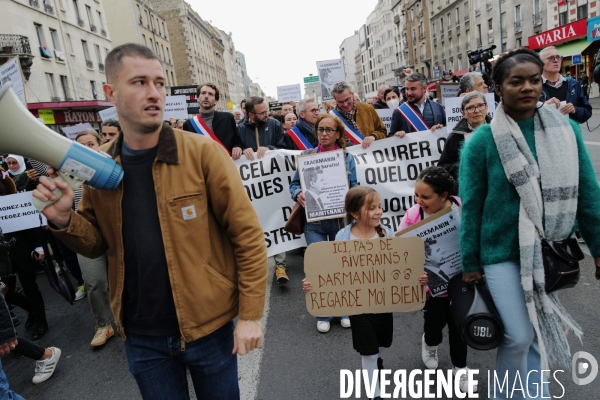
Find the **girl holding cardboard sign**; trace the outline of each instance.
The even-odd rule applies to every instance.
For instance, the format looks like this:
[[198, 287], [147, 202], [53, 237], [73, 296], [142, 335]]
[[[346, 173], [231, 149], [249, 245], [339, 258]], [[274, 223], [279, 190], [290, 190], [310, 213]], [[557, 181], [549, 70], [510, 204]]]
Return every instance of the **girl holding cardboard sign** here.
[[[350, 240], [371, 239], [383, 237], [394, 237], [394, 233], [386, 227], [379, 224], [383, 213], [379, 195], [373, 188], [360, 186], [349, 189], [345, 201], [346, 218], [348, 225], [337, 233], [335, 241]], [[368, 371], [370, 377], [376, 369], [384, 369], [381, 357], [382, 349], [391, 347], [393, 332], [393, 318], [392, 313], [380, 313], [378, 314], [363, 314], [350, 316], [353, 346], [355, 350], [361, 354], [362, 362], [362, 368]], [[304, 278], [303, 283], [303, 289], [305, 293], [312, 289], [312, 284]], [[421, 284], [426, 285], [428, 282], [427, 273], [419, 277]], [[380, 394], [379, 383], [377, 379], [374, 398], [378, 398]]]

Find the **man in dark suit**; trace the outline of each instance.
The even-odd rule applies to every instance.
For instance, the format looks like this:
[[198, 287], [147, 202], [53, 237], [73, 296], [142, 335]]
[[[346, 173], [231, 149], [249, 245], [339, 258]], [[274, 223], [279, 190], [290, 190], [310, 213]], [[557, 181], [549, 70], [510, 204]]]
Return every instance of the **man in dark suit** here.
[[322, 175], [324, 170], [318, 169], [310, 169], [305, 171], [304, 172], [304, 179], [306, 187], [305, 193], [306, 203], [306, 209], [309, 215], [317, 211], [324, 211], [324, 206], [320, 198], [322, 182], [324, 178]]
[[[200, 107], [200, 113], [195, 117], [188, 119], [183, 126], [183, 130], [201, 134], [213, 139], [217, 139], [228, 151], [234, 160], [239, 159], [242, 153], [241, 145], [241, 141], [237, 131], [235, 120], [233, 114], [226, 112], [216, 111], [215, 107], [219, 100], [219, 91], [215, 84], [209, 83], [205, 83], [198, 86], [197, 91], [197, 96]], [[207, 135], [206, 128], [209, 128], [214, 135]]]

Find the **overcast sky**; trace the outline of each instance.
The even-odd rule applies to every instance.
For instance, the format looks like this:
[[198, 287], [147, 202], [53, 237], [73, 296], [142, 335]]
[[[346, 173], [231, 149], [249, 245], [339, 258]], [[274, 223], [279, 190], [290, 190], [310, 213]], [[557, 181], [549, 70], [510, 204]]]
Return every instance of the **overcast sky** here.
[[201, 17], [227, 33], [231, 31], [236, 50], [244, 53], [249, 76], [254, 82], [258, 82], [267, 95], [276, 96], [276, 87], [300, 83], [303, 89], [303, 78], [311, 73], [317, 74], [316, 61], [339, 59], [339, 46], [344, 39], [350, 36], [364, 24], [368, 16], [376, 6], [378, 0], [330, 0], [308, 1], [270, 0], [218, 0], [214, 1], [198, 0], [187, 0]]

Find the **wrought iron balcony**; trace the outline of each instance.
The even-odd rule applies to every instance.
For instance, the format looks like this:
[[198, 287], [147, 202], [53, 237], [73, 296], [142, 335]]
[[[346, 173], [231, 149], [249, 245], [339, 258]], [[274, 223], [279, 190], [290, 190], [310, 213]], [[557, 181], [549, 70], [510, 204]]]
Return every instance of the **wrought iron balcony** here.
[[78, 26], [82, 27], [82, 29], [85, 25], [85, 24], [84, 20], [78, 17], [77, 18], [77, 22]]
[[102, 63], [98, 63], [99, 71], [104, 72], [105, 70], [105, 65]]
[[91, 32], [95, 32], [97, 31], [97, 27], [93, 24], [90, 24], [90, 28]]
[[487, 10], [491, 10], [493, 6], [493, 5], [492, 1], [487, 1], [486, 4], [486, 8]]
[[477, 48], [481, 48], [482, 46], [482, 42], [481, 38], [477, 38], [476, 41]]
[[33, 64], [34, 55], [32, 53], [28, 37], [19, 35], [5, 34], [0, 34], [0, 65], [6, 62], [11, 57], [18, 56], [25, 79], [28, 80], [31, 74], [31, 67]]
[[93, 62], [90, 60], [86, 60], [86, 64], [87, 68], [93, 69], [91, 68], [93, 68]]
[[49, 4], [45, 2], [44, 3], [44, 9], [46, 13], [50, 14], [54, 14], [54, 8]]
[[479, 16], [481, 14], [481, 10], [480, 8], [476, 8], [475, 11], [475, 16]]
[[55, 102], [59, 102], [61, 100], [60, 97], [56, 96], [52, 96], [54, 97], [51, 97], [51, 101]]
[[515, 31], [517, 32], [521, 32], [522, 30], [522, 21], [518, 21], [516, 22], [515, 23]]
[[470, 18], [471, 17], [467, 14], [466, 16], [465, 14], [464, 20], [465, 22], [469, 22]]
[[540, 12], [534, 14], [534, 26], [541, 25], [542, 23], [542, 13]]
[[102, 36], [107, 37], [107, 31], [105, 29], [101, 29], [100, 32]]
[[39, 0], [29, 0], [29, 5], [33, 7], [39, 8]]

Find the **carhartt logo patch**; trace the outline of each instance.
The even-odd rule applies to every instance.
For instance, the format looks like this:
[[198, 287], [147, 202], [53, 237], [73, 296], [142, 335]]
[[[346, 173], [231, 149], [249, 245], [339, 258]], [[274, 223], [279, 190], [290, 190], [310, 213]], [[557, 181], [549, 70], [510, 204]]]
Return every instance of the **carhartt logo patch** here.
[[191, 206], [181, 208], [183, 217], [184, 220], [188, 220], [193, 219], [197, 217], [195, 208], [193, 205]]

